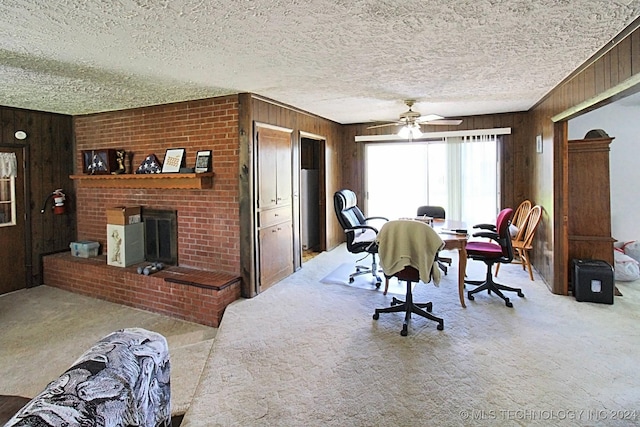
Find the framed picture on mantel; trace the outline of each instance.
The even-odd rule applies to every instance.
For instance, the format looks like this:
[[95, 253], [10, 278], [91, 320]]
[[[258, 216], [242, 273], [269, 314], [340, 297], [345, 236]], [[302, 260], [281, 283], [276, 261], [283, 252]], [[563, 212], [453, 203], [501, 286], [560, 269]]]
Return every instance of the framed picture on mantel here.
[[211, 152], [209, 149], [204, 151], [198, 151], [197, 154], [195, 166], [195, 173], [202, 173], [211, 171]]
[[183, 165], [184, 166], [185, 158], [185, 148], [180, 148], [178, 149], [167, 149], [165, 155], [162, 168], [162, 173], [178, 173]]

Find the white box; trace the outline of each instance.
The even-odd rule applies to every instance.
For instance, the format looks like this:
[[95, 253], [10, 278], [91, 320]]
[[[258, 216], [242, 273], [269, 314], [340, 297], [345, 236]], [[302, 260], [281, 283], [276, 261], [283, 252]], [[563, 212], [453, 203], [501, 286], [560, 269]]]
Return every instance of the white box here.
[[125, 267], [138, 263], [143, 262], [145, 258], [144, 222], [134, 224], [124, 225], [107, 224], [107, 264], [112, 266]]

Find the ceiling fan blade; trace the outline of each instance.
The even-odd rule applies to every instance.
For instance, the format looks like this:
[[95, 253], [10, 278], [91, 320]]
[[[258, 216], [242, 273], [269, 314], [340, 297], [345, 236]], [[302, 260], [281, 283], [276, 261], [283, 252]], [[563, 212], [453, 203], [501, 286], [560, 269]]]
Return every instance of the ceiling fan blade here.
[[421, 116], [416, 119], [416, 122], [421, 123], [435, 121], [444, 119], [444, 117], [436, 114], [429, 114], [427, 115]]
[[449, 125], [454, 126], [462, 124], [462, 120], [452, 119], [441, 119], [439, 120], [435, 120], [423, 122], [421, 122], [421, 124], [434, 125]]
[[385, 123], [387, 124], [376, 125], [367, 127], [367, 129], [381, 128], [384, 127], [393, 126], [397, 126], [401, 124], [399, 123]]

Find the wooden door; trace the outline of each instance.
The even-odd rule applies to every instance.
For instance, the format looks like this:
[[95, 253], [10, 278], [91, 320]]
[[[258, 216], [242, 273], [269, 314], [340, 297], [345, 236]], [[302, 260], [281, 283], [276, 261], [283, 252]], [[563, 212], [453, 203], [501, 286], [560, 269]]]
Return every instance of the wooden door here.
[[257, 178], [257, 187], [258, 200], [257, 213], [258, 235], [258, 292], [262, 291], [293, 272], [292, 210], [292, 139], [290, 130], [267, 125], [256, 124]]
[[264, 291], [275, 283], [293, 273], [293, 262], [292, 221], [286, 221], [286, 222], [263, 228], [259, 231], [260, 245], [260, 262], [261, 266], [260, 277], [260, 292]]
[[291, 187], [292, 185], [292, 173], [291, 134], [288, 132], [259, 126], [257, 134], [258, 183], [258, 207], [261, 208], [273, 207], [279, 205], [290, 204], [292, 195]]
[[277, 204], [287, 204], [291, 202], [292, 194], [292, 158], [291, 135], [280, 132], [277, 140], [276, 171], [276, 183], [277, 187], [276, 196]]
[[26, 242], [25, 185], [24, 148], [0, 146], [0, 153], [14, 153], [17, 158], [17, 176], [12, 178], [6, 177], [0, 177], [0, 270], [2, 274], [0, 280], [0, 295], [27, 287], [28, 279]]
[[258, 208], [275, 207], [277, 200], [277, 159], [278, 141], [276, 131], [264, 128], [259, 128], [257, 135], [257, 150], [258, 172]]

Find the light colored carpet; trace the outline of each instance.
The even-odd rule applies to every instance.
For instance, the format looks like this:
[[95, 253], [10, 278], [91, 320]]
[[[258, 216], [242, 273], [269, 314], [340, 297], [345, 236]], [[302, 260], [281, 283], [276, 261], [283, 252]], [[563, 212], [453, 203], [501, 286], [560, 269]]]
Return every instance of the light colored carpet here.
[[[496, 295], [480, 294], [463, 309], [458, 302], [456, 274], [445, 275], [439, 287], [424, 285], [415, 286], [416, 301], [432, 300], [434, 314], [445, 319], [444, 331], [437, 331], [435, 322], [415, 317], [409, 327], [409, 337], [400, 336], [402, 313], [381, 314], [379, 321], [371, 319], [375, 308], [387, 306], [392, 296], [340, 284], [325, 284], [320, 281], [345, 262], [357, 260], [342, 247], [319, 255], [303, 265], [302, 269], [255, 298], [237, 301], [227, 308], [191, 405], [181, 426], [404, 426], [537, 425], [541, 426], [638, 425], [640, 416], [637, 354], [640, 349], [640, 283], [618, 283], [624, 297], [617, 297], [614, 305], [579, 303], [573, 297], [552, 295], [539, 279], [532, 283], [519, 265], [502, 266], [498, 282], [522, 287], [526, 298], [511, 297], [514, 307], [508, 309]], [[469, 278], [483, 278], [484, 264], [470, 260], [468, 271]]]
[[115, 330], [132, 327], [140, 327], [162, 334], [167, 340], [170, 352], [171, 372], [171, 396], [172, 414], [183, 414], [188, 407], [212, 345], [217, 329], [72, 293], [48, 286], [40, 286], [0, 296], [0, 389], [0, 394], [33, 397], [43, 390], [47, 384], [65, 371], [87, 350], [97, 341]]
[[[349, 282], [349, 276], [355, 271], [355, 267], [353, 263], [343, 263], [319, 281], [324, 284], [334, 284], [347, 286], [375, 292], [383, 293], [385, 280], [383, 273], [381, 272], [378, 274], [382, 281], [379, 287], [375, 286], [375, 280], [371, 274], [364, 274], [355, 276], [353, 282]], [[406, 292], [406, 284], [400, 283], [395, 279], [391, 279], [389, 283], [388, 292], [395, 295], [404, 295]]]

